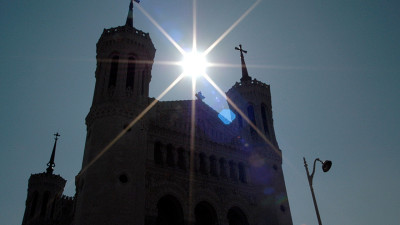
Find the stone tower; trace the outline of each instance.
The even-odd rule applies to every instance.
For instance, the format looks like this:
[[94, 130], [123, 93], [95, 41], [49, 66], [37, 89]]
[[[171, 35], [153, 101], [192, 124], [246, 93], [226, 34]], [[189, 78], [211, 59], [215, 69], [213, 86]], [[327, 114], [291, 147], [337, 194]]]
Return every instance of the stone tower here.
[[[234, 103], [229, 105], [232, 111], [234, 111], [237, 118], [235, 121], [236, 125], [239, 129], [240, 136], [244, 139], [255, 144], [262, 144], [269, 141], [268, 145], [272, 148], [279, 149], [278, 143], [277, 143], [274, 130], [272, 114], [272, 110], [270, 86], [251, 77], [248, 73], [243, 54], [248, 52], [244, 50], [240, 44], [239, 47], [234, 48], [240, 51], [242, 75], [240, 82], [238, 82], [226, 93], [228, 98]], [[245, 115], [244, 119], [242, 114], [237, 111], [239, 110]]]
[[48, 166], [46, 172], [31, 175], [28, 184], [28, 193], [26, 201], [26, 207], [23, 219], [22, 225], [32, 225], [51, 224], [58, 217], [59, 213], [56, 209], [59, 204], [66, 182], [61, 176], [53, 174], [55, 164], [54, 161], [57, 141], [59, 136], [58, 132], [55, 136], [55, 141], [54, 145]]
[[240, 51], [242, 74], [240, 82], [236, 82], [230, 90], [226, 93], [230, 109], [234, 112], [237, 118], [234, 122], [234, 126], [237, 133], [239, 142], [243, 150], [250, 153], [248, 160], [248, 174], [258, 193], [257, 197], [259, 205], [256, 210], [260, 221], [269, 221], [268, 224], [292, 224], [291, 216], [283, 174], [282, 167], [282, 153], [278, 145], [275, 135], [273, 123], [270, 86], [249, 76], [243, 54], [248, 52], [243, 50], [241, 45], [234, 48]]
[[[99, 224], [143, 224], [144, 219], [145, 189], [145, 167], [146, 155], [145, 149], [147, 136], [144, 128], [147, 122], [144, 118], [134, 126], [130, 127], [129, 123], [148, 105], [148, 96], [152, 65], [156, 51], [148, 33], [143, 32], [133, 27], [133, 3], [131, 0], [126, 25], [104, 30], [97, 44], [97, 66], [95, 74], [96, 80], [93, 102], [89, 113], [86, 118], [87, 132], [82, 168], [76, 179], [76, 210], [73, 224], [80, 225]], [[121, 137], [116, 141], [115, 137]]]

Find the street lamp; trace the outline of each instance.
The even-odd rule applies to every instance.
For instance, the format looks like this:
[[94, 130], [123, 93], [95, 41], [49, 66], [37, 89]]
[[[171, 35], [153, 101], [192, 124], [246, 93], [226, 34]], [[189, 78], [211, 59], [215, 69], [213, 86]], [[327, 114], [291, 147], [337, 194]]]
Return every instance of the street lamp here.
[[310, 176], [309, 172], [308, 167], [305, 157], [303, 157], [305, 169], [306, 169], [308, 181], [310, 186], [310, 188], [312, 195], [315, 208], [319, 225], [322, 225], [321, 219], [320, 217], [314, 192], [312, 185], [313, 178], [315, 171], [315, 165], [317, 161], [321, 162], [322, 164], [322, 168], [323, 172], [328, 172], [330, 169], [332, 165], [332, 162], [329, 160], [323, 161], [318, 158], [314, 159], [313, 170]]

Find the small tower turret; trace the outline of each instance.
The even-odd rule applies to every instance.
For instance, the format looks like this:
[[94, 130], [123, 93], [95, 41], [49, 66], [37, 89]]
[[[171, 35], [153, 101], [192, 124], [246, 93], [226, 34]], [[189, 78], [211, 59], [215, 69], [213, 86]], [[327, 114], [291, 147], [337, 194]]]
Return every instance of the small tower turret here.
[[53, 174], [55, 163], [54, 163], [56, 147], [57, 140], [60, 135], [57, 133], [53, 135], [55, 135], [55, 141], [49, 163], [47, 165], [48, 167], [45, 172], [31, 175], [28, 184], [28, 193], [26, 201], [26, 206], [24, 215], [22, 225], [30, 225], [53, 224], [53, 222], [56, 218], [55, 211], [56, 213], [56, 203], [62, 196], [66, 182], [61, 176]]
[[[242, 74], [240, 81], [235, 84], [226, 94], [238, 107], [257, 128], [271, 143], [275, 148], [279, 148], [275, 135], [273, 123], [270, 87], [269, 85], [255, 79], [253, 79], [249, 76], [244, 59], [243, 53], [247, 53], [247, 51], [243, 50], [241, 44], [239, 47], [235, 47], [235, 49], [240, 51]], [[259, 135], [256, 130], [246, 122], [239, 113], [236, 112], [237, 118], [236, 123], [241, 137], [245, 139], [249, 143], [261, 143], [266, 142]], [[236, 111], [231, 105], [231, 110]]]
[[[243, 149], [250, 154], [253, 159], [249, 160], [253, 162], [256, 157], [259, 163], [250, 163], [249, 169], [249, 177], [264, 195], [258, 199], [261, 203], [269, 202], [269, 204], [262, 204], [259, 216], [264, 219], [261, 221], [270, 221], [271, 224], [292, 224], [288, 201], [282, 202], [278, 199], [287, 198], [287, 194], [283, 176], [282, 166], [282, 154], [277, 142], [273, 125], [272, 110], [270, 86], [249, 76], [247, 70], [244, 60], [243, 54], [248, 52], [243, 50], [241, 45], [235, 49], [240, 51], [241, 56], [242, 74], [240, 81], [235, 84], [226, 94], [229, 99], [238, 107], [248, 119], [243, 118], [231, 104], [230, 109], [235, 112], [237, 118], [234, 123]], [[261, 174], [270, 179], [259, 179]], [[270, 193], [265, 195], [265, 190], [274, 190]], [[246, 121], [250, 121], [255, 126], [252, 126]], [[285, 211], [289, 212], [285, 215]]]

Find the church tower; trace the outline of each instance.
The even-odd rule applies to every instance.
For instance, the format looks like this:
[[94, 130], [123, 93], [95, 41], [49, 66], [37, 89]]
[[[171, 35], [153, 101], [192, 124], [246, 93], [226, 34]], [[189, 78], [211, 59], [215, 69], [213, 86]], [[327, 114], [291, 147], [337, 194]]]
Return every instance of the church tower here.
[[62, 197], [62, 195], [66, 182], [61, 176], [53, 174], [55, 163], [54, 163], [56, 148], [57, 140], [60, 135], [57, 132], [55, 135], [55, 141], [49, 163], [47, 164], [48, 168], [47, 168], [46, 172], [31, 175], [28, 184], [28, 193], [26, 201], [26, 206], [24, 215], [22, 225], [32, 225], [53, 224], [53, 221], [57, 218], [56, 205], [58, 205], [59, 201]]
[[[237, 115], [236, 126], [239, 127], [241, 138], [245, 139], [248, 142], [255, 144], [265, 142], [265, 137], [270, 143], [271, 147], [279, 148], [275, 135], [272, 116], [272, 110], [270, 86], [249, 76], [245, 62], [243, 53], [247, 53], [247, 51], [243, 50], [241, 44], [239, 47], [235, 47], [236, 50], [240, 51], [242, 74], [240, 81], [235, 84], [227, 93], [227, 97], [236, 104], [237, 108], [230, 104], [231, 109]], [[238, 108], [248, 119], [248, 121], [238, 112]], [[260, 138], [260, 134], [264, 136], [264, 138]]]
[[234, 124], [237, 129], [238, 138], [243, 150], [250, 153], [248, 170], [250, 179], [259, 189], [260, 194], [258, 200], [265, 203], [256, 209], [260, 211], [259, 216], [262, 221], [269, 221], [269, 224], [292, 224], [291, 216], [283, 174], [282, 167], [282, 153], [276, 140], [273, 122], [270, 86], [249, 76], [245, 62], [243, 53], [248, 53], [240, 45], [234, 49], [240, 51], [242, 74], [240, 82], [236, 82], [226, 94], [229, 99], [228, 101], [230, 109], [235, 113], [236, 117]]
[[89, 113], [86, 118], [87, 134], [82, 169], [76, 177], [76, 208], [74, 220], [75, 225], [102, 224], [143, 224], [144, 219], [145, 189], [145, 168], [146, 154], [145, 149], [147, 138], [145, 129], [146, 125], [146, 119], [142, 119], [134, 126], [129, 125], [149, 103], [148, 96], [152, 65], [156, 51], [148, 33], [144, 32], [133, 27], [133, 1], [131, 1], [127, 18], [125, 25], [104, 30], [97, 44], [97, 66], [95, 74], [96, 80], [93, 102]]

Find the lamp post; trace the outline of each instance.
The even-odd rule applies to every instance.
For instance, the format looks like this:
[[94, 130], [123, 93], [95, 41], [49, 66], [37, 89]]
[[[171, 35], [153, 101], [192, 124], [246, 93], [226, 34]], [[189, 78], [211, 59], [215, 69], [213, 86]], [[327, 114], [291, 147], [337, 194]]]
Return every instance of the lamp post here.
[[318, 221], [319, 225], [322, 225], [321, 219], [320, 217], [314, 192], [312, 185], [313, 178], [315, 171], [315, 165], [317, 161], [321, 162], [322, 164], [322, 168], [323, 172], [328, 172], [332, 165], [332, 163], [330, 160], [322, 161], [318, 158], [315, 159], [313, 165], [313, 170], [310, 176], [309, 172], [308, 167], [305, 157], [303, 157], [305, 169], [306, 169], [307, 175], [308, 180], [312, 196]]

